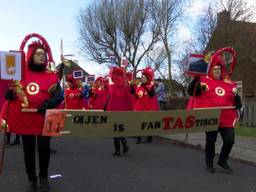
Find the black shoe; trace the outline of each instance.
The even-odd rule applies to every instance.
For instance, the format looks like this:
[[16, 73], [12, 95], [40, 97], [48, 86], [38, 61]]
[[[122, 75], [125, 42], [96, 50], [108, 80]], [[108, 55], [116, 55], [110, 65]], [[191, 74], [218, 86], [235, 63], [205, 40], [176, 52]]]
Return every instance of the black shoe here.
[[206, 165], [206, 170], [211, 173], [214, 173], [216, 171], [214, 167], [212, 166], [214, 165], [208, 165], [210, 164]]
[[42, 192], [49, 192], [50, 191], [50, 187], [49, 182], [47, 178], [40, 178], [40, 185], [38, 189], [40, 189], [37, 191]]
[[123, 152], [124, 154], [128, 152], [129, 150], [129, 146], [125, 146], [125, 149], [124, 147]]
[[143, 143], [152, 143], [152, 136], [148, 136], [145, 142]]
[[111, 155], [116, 156], [121, 156], [121, 155], [120, 151], [116, 151]]
[[53, 154], [57, 153], [57, 150], [55, 150], [51, 148], [50, 149], [50, 153]]
[[141, 142], [141, 137], [137, 137], [137, 141], [136, 144], [140, 144]]
[[218, 162], [217, 165], [220, 170], [226, 173], [230, 173], [229, 174], [233, 172], [232, 168], [225, 162]]
[[29, 181], [28, 187], [26, 191], [27, 192], [35, 192], [37, 189], [37, 181]]
[[5, 140], [7, 141], [4, 141], [4, 145], [10, 145], [10, 141], [9, 140]]
[[5, 133], [4, 138], [4, 145], [10, 145], [11, 138], [10, 133]]
[[19, 145], [20, 143], [20, 141], [19, 140], [15, 140], [10, 144], [11, 146], [15, 145]]
[[145, 143], [152, 143], [152, 139], [148, 139], [143, 142]]

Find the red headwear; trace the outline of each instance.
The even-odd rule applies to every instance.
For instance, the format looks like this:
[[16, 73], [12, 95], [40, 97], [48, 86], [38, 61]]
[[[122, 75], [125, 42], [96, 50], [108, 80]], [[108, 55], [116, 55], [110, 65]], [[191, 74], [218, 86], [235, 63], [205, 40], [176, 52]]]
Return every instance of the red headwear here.
[[22, 53], [24, 50], [25, 46], [29, 39], [33, 38], [34, 37], [39, 39], [41, 41], [33, 42], [28, 46], [28, 48], [26, 60], [27, 65], [29, 65], [31, 61], [33, 54], [37, 48], [41, 48], [46, 52], [47, 56], [45, 64], [46, 65], [50, 64], [50, 62], [54, 62], [52, 55], [51, 48], [50, 48], [48, 43], [44, 37], [36, 33], [33, 33], [26, 35], [21, 44], [19, 49]]
[[110, 75], [112, 82], [116, 84], [117, 85], [124, 85], [125, 83], [126, 78], [126, 74], [124, 73], [126, 73], [124, 69], [119, 67], [113, 67], [110, 71]]
[[103, 86], [104, 84], [104, 78], [102, 76], [98, 77], [95, 81], [94, 84], [98, 89], [99, 86]]
[[71, 74], [67, 74], [66, 79], [66, 81], [73, 82], [74, 80], [73, 75]]
[[209, 77], [213, 78], [211, 77], [213, 77], [212, 70], [214, 66], [220, 66], [221, 68], [221, 79], [223, 79], [225, 75], [225, 63], [223, 59], [219, 56], [215, 57], [212, 57], [211, 64], [210, 62]]
[[[224, 77], [230, 79], [231, 76], [234, 70], [235, 64], [237, 63], [237, 59], [236, 52], [233, 48], [229, 47], [225, 47], [218, 50], [213, 54], [211, 60], [212, 58], [211, 65], [212, 65], [219, 62], [220, 63], [222, 64], [222, 78]], [[220, 56], [220, 55], [224, 53], [229, 53], [232, 57], [232, 59], [230, 63], [229, 72], [228, 70], [225, 63]], [[211, 67], [209, 72], [211, 72], [211, 68], [214, 66], [212, 66]]]
[[78, 85], [76, 81], [73, 76], [73, 74], [67, 74], [66, 79], [66, 81], [72, 84], [74, 86], [72, 87], [77, 87]]
[[[39, 48], [44, 50], [47, 55], [47, 50], [45, 46], [39, 41], [33, 41], [32, 43], [28, 45], [28, 48], [26, 58], [27, 64], [28, 66], [31, 62], [34, 52], [38, 49], [39, 49]], [[46, 58], [45, 65], [47, 65], [47, 60]]]
[[104, 81], [104, 78], [101, 76], [99, 77], [94, 81], [96, 82], [100, 82], [102, 85]]
[[145, 75], [146, 76], [148, 81], [146, 82], [150, 83], [154, 78], [154, 72], [152, 68], [150, 67], [148, 67], [144, 69], [143, 68], [142, 75]]

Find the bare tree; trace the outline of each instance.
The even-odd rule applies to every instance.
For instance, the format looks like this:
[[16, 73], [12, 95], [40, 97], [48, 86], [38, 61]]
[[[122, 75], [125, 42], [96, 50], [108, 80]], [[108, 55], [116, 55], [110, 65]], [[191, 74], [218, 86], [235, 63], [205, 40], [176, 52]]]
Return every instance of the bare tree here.
[[189, 40], [184, 47], [183, 51], [181, 52], [179, 56], [175, 62], [175, 68], [176, 74], [175, 72], [174, 77], [177, 81], [179, 83], [184, 87], [183, 91], [183, 95], [186, 95], [186, 91], [189, 84], [190, 80], [189, 76], [186, 73], [188, 66], [190, 54], [195, 53], [201, 54], [200, 53], [202, 52], [198, 48], [193, 40]]
[[171, 39], [176, 31], [176, 26], [179, 21], [181, 21], [182, 15], [183, 17], [184, 7], [185, 3], [189, 1], [183, 0], [151, 0], [151, 13], [153, 21], [155, 22], [160, 30], [160, 35], [161, 41], [163, 44], [165, 50], [168, 73], [169, 87], [171, 91], [172, 72], [172, 52], [173, 52], [171, 43]]
[[163, 46], [159, 46], [154, 52], [149, 52], [147, 53], [146, 62], [147, 65], [152, 67], [155, 71], [156, 72], [159, 74], [162, 79], [168, 79], [165, 77], [168, 77], [168, 69], [166, 65], [166, 62], [167, 56], [165, 48]]
[[254, 7], [248, 5], [248, 1], [246, 0], [220, 0], [220, 4], [221, 10], [225, 10], [230, 13], [230, 19], [232, 20], [249, 21], [251, 20], [254, 15]]
[[[199, 50], [204, 51], [217, 25], [217, 16], [218, 12], [222, 12], [224, 11], [228, 14], [229, 20], [226, 22], [239, 20], [242, 21], [249, 21], [253, 18], [254, 14], [254, 12], [253, 7], [249, 7], [247, 1], [245, 0], [219, 0], [219, 2], [214, 4], [215, 3], [209, 3], [209, 5], [204, 9], [203, 14], [199, 16], [197, 23], [196, 22], [194, 33], [196, 34], [196, 38], [197, 46]], [[223, 32], [224, 30], [226, 35], [230, 34], [230, 30], [234, 30], [227, 28], [223, 28]], [[229, 37], [227, 37], [223, 39], [228, 42]]]
[[79, 36], [81, 52], [100, 64], [110, 62], [109, 54], [114, 55], [120, 64], [121, 56], [127, 56], [130, 66], [135, 73], [138, 69], [139, 64], [149, 51], [154, 51], [154, 45], [160, 40], [159, 37], [160, 32], [157, 27], [150, 18], [149, 11], [149, 5], [148, 1], [140, 0], [102, 0], [98, 1], [95, 1], [82, 11], [81, 9], [78, 19], [78, 23], [80, 38]]
[[[222, 11], [222, 15], [226, 15], [226, 19], [222, 17], [222, 22], [220, 18], [219, 21], [219, 25], [221, 25], [221, 29], [218, 29], [218, 33], [222, 36], [223, 41], [223, 45], [221, 46], [235, 46], [231, 43], [233, 38], [235, 38], [234, 35], [240, 35], [244, 32], [236, 25], [232, 25], [233, 20], [234, 21], [241, 21], [246, 22], [251, 21], [252, 18], [254, 14], [253, 6], [249, 7], [247, 1], [245, 0], [220, 0], [220, 10]], [[239, 45], [242, 42], [238, 42]]]
[[205, 8], [202, 15], [200, 15], [195, 26], [194, 32], [195, 36], [195, 41], [197, 44], [197, 50], [203, 53], [214, 31], [217, 24], [217, 12], [215, 7], [211, 4], [209, 4], [207, 8]]
[[[194, 38], [191, 43], [187, 44], [183, 51], [180, 55], [179, 61], [176, 61], [177, 65], [177, 69], [179, 72], [177, 78], [179, 82], [186, 86], [188, 80], [184, 74], [187, 67], [188, 58], [191, 53], [204, 53], [205, 51], [209, 51], [208, 44], [215, 45], [214, 47], [231, 46], [230, 41], [233, 37], [242, 31], [236, 28], [236, 25], [228, 25], [231, 23], [238, 20], [243, 21], [251, 21], [253, 14], [252, 7], [248, 7], [247, 1], [243, 0], [219, 0], [219, 3], [209, 3], [207, 7], [204, 9], [203, 14], [199, 16], [193, 32], [195, 34]], [[219, 34], [218, 42], [209, 41], [215, 32]], [[219, 20], [218, 20], [217, 16], [219, 12], [224, 17], [224, 22]], [[217, 24], [222, 26], [216, 28]], [[239, 44], [239, 42], [236, 43]]]

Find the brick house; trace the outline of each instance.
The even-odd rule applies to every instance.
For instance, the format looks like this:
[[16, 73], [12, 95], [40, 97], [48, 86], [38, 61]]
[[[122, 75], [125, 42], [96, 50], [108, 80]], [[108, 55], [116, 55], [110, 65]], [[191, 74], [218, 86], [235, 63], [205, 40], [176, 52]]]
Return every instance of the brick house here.
[[206, 48], [206, 51], [215, 50], [219, 49], [223, 47], [232, 47], [236, 50], [237, 54], [237, 63], [235, 67], [233, 75], [231, 77], [233, 81], [238, 81], [242, 82], [242, 89], [241, 93], [242, 99], [244, 106], [244, 114], [243, 118], [241, 122], [243, 126], [256, 127], [256, 63], [256, 23], [247, 22], [241, 21], [234, 21], [230, 19], [230, 13], [226, 11], [218, 13], [217, 20], [217, 25], [209, 42]]
[[237, 59], [238, 61], [235, 67], [234, 72], [232, 76], [233, 81], [242, 81], [242, 95], [244, 101], [256, 101], [256, 23], [247, 22], [241, 21], [234, 21], [230, 19], [230, 13], [226, 11], [218, 13], [217, 20], [217, 25], [209, 42], [206, 48], [206, 51], [216, 50], [226, 46], [232, 47], [236, 50], [237, 54]]

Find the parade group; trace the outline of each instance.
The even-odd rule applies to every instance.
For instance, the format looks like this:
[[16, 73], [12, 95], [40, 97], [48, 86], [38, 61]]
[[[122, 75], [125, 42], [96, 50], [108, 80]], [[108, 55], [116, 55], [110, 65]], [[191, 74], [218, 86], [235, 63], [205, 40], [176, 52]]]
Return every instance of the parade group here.
[[[64, 86], [60, 83], [67, 66], [64, 61], [58, 71], [49, 70], [49, 60], [50, 50], [48, 44], [39, 39], [38, 41], [34, 41], [28, 45], [25, 62], [27, 67], [25, 79], [18, 81], [7, 81], [1, 80], [1, 97], [5, 98], [5, 101], [1, 101], [2, 108], [1, 113], [2, 124], [1, 129], [6, 129], [7, 138], [6, 142], [9, 143], [8, 134], [13, 133], [17, 135], [15, 142], [19, 142], [19, 134], [22, 138], [25, 167], [28, 178], [28, 185], [27, 192], [37, 191], [46, 192], [50, 191], [50, 186], [48, 178], [48, 170], [50, 159], [50, 137], [42, 136], [42, 132], [44, 125], [46, 109], [62, 109], [98, 110], [111, 111], [155, 111], [167, 109], [167, 96], [163, 82], [159, 79], [154, 79], [154, 70], [150, 67], [146, 67], [141, 70], [141, 77], [137, 79], [133, 78], [133, 73], [126, 71], [124, 67], [116, 66], [111, 67], [108, 75], [97, 77], [93, 84], [89, 85], [83, 85], [80, 79], [76, 79], [72, 73], [66, 74], [65, 78]], [[234, 125], [239, 117], [238, 111], [242, 107], [240, 98], [236, 90], [236, 84], [229, 79], [225, 70], [225, 63], [221, 56], [217, 55], [211, 59], [208, 76], [200, 76], [195, 75], [187, 91], [191, 95], [187, 109], [214, 107], [223, 107], [219, 123], [219, 127], [217, 131], [206, 132], [206, 148], [205, 152], [206, 168], [211, 174], [215, 172], [214, 164], [215, 144], [218, 132], [220, 132], [223, 140], [223, 144], [217, 164], [217, 166], [227, 173], [231, 173], [232, 169], [227, 163], [231, 149], [234, 143]], [[126, 138], [122, 137], [113, 138], [114, 144], [114, 156], [118, 157], [128, 152], [129, 148]], [[36, 174], [36, 152], [38, 152], [39, 168], [39, 175]], [[36, 112], [22, 112], [26, 108], [36, 109]], [[148, 136], [144, 142], [152, 142], [152, 136]], [[137, 144], [141, 143], [142, 138], [138, 135], [137, 140]]]

